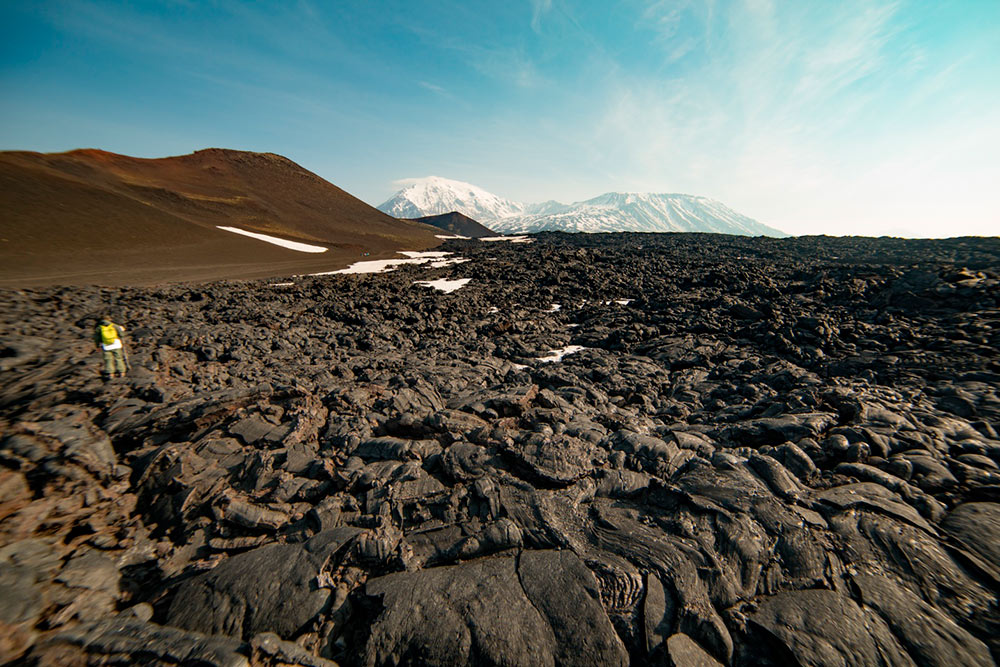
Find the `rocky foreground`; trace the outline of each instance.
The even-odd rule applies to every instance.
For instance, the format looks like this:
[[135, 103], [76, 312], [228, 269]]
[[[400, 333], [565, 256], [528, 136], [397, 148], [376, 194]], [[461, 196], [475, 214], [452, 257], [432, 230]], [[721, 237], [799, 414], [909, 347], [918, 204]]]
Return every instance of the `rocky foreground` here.
[[[389, 274], [145, 288], [11, 291], [3, 292], [0, 411], [0, 659], [32, 664], [387, 665], [395, 664], [990, 665], [1000, 654], [1000, 239], [917, 241], [858, 239], [756, 239], [702, 235], [542, 235], [532, 245], [455, 241], [445, 248], [471, 261], [442, 268], [406, 267]], [[90, 337], [95, 318], [106, 308], [130, 333], [132, 372], [104, 384]], [[472, 279], [452, 294], [412, 283], [441, 277]], [[571, 345], [584, 348], [555, 361], [552, 351]]]

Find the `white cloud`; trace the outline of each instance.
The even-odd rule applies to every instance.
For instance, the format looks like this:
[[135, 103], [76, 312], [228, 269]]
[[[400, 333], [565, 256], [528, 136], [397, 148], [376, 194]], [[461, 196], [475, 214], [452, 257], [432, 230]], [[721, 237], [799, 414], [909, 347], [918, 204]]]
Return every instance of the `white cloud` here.
[[440, 93], [444, 93], [445, 89], [440, 86], [424, 81], [419, 81], [417, 84], [433, 92]]
[[470, 64], [480, 73], [493, 79], [524, 88], [539, 87], [544, 80], [533, 61], [520, 48], [506, 47], [489, 48], [481, 47], [474, 47], [467, 50]]
[[441, 86], [425, 81], [418, 81], [417, 85], [446, 99], [455, 99], [453, 95], [445, 88]]
[[531, 0], [532, 12], [531, 28], [536, 33], [541, 33], [541, 18], [552, 9], [552, 0]]
[[392, 185], [397, 187], [402, 188], [431, 179], [435, 179], [440, 177], [432, 175], [424, 177], [415, 177], [399, 179], [392, 181]]
[[[642, 76], [609, 61], [595, 99], [607, 100], [599, 112], [572, 130], [593, 139], [588, 151], [594, 171], [614, 171], [621, 189], [689, 192], [714, 197], [755, 218], [794, 233], [878, 233], [906, 229], [910, 235], [925, 236], [953, 233], [1000, 233], [1000, 201], [986, 196], [990, 179], [1000, 183], [1000, 168], [987, 157], [1000, 151], [1000, 139], [987, 130], [991, 120], [982, 114], [945, 126], [940, 109], [926, 127], [905, 116], [909, 110], [926, 111], [927, 101], [952, 86], [956, 62], [928, 60], [919, 43], [901, 28], [899, 2], [776, 5], [762, 0], [747, 1], [729, 8], [721, 22], [714, 9], [686, 2], [654, 3], [644, 10], [662, 55], [663, 70]], [[688, 53], [692, 39], [698, 42], [699, 67], [674, 69], [670, 65]], [[700, 24], [703, 38], [691, 28]]]

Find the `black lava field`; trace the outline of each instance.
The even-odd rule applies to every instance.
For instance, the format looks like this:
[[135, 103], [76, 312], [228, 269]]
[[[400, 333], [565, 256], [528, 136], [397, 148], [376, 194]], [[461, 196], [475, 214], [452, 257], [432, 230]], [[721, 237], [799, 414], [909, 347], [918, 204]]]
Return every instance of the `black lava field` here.
[[[528, 243], [452, 240], [442, 247], [464, 263], [404, 266], [390, 273], [134, 288], [54, 288], [0, 292], [0, 661], [28, 665], [122, 664], [275, 665], [993, 665], [1000, 650], [1000, 239], [749, 238], [695, 234], [538, 235]], [[105, 310], [125, 328], [132, 369], [126, 378], [103, 381], [91, 332]], [[453, 293], [414, 283], [441, 278], [470, 280]]]

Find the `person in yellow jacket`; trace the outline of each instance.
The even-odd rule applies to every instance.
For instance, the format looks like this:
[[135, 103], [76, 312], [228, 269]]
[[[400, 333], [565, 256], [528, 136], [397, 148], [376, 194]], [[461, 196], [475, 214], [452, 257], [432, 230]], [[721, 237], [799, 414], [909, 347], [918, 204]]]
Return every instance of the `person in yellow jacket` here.
[[125, 377], [127, 361], [123, 338], [124, 330], [120, 325], [116, 324], [107, 316], [103, 316], [95, 328], [94, 339], [98, 347], [103, 350], [104, 362], [104, 377]]

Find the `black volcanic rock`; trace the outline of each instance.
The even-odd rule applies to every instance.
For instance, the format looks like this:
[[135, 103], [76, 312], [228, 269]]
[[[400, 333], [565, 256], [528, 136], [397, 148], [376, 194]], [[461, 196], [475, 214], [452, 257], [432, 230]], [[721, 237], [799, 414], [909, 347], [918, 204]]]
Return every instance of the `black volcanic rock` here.
[[320, 533], [303, 544], [270, 544], [233, 556], [210, 572], [188, 580], [181, 586], [173, 600], [166, 621], [178, 627], [247, 639], [260, 632], [270, 631], [280, 636], [293, 637], [325, 607], [331, 594], [327, 588], [315, 586], [315, 582], [329, 557], [361, 531], [344, 527]]
[[360, 605], [380, 608], [380, 614], [373, 621], [361, 661], [367, 664], [501, 664], [524, 665], [555, 664], [627, 664], [627, 654], [601, 603], [597, 582], [592, 572], [571, 552], [525, 551], [520, 557], [482, 558], [465, 564], [432, 568], [413, 573], [394, 573], [367, 582]]
[[491, 237], [499, 235], [470, 217], [456, 211], [447, 213], [416, 218], [412, 221], [437, 227], [452, 234], [474, 238]]
[[876, 614], [867, 613], [850, 598], [829, 590], [785, 591], [766, 600], [751, 618], [752, 627], [760, 628], [772, 642], [777, 642], [797, 664], [825, 665], [829, 664], [862, 665], [886, 664], [895, 665], [913, 664], [893, 636], [888, 626]]
[[[1000, 362], [1000, 239], [774, 239], [700, 235], [545, 235], [526, 245], [453, 239], [445, 248], [470, 261], [441, 267], [411, 265], [386, 274], [148, 287], [39, 289], [4, 292], [0, 313], [0, 596], [17, 602], [0, 606], [0, 661], [251, 665], [528, 664], [993, 664], [1000, 655], [1000, 567]], [[107, 309], [126, 328], [132, 369], [127, 377], [103, 382], [90, 338], [94, 319]], [[468, 285], [446, 295], [415, 281], [470, 278]]]

